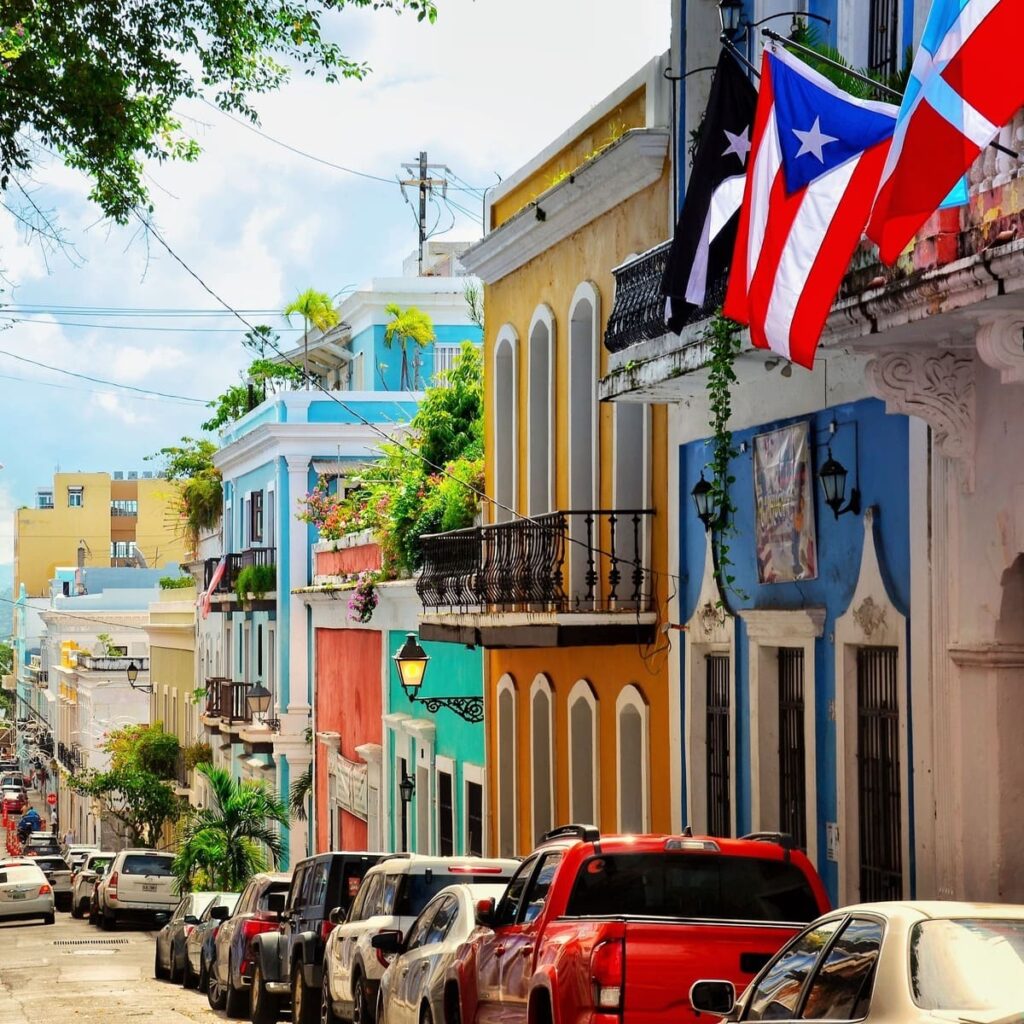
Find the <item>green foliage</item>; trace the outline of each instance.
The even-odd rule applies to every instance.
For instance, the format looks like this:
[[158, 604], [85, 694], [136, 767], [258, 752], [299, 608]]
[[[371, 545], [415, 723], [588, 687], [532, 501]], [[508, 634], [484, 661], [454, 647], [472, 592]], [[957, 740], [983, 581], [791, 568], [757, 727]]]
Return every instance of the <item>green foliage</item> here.
[[87, 773], [71, 780], [71, 786], [77, 793], [98, 799], [105, 812], [115, 823], [115, 829], [131, 846], [155, 847], [159, 844], [165, 824], [176, 819], [181, 810], [181, 802], [171, 785], [151, 773], [134, 768], [124, 767], [101, 773]]
[[279, 89], [296, 69], [334, 82], [343, 77], [362, 78], [369, 70], [366, 64], [346, 56], [339, 44], [325, 37], [321, 24], [326, 14], [343, 8], [409, 10], [421, 21], [436, 20], [435, 0], [199, 0], [179, 4], [161, 0], [6, 0], [0, 11], [0, 86], [4, 100], [0, 131], [0, 191], [5, 191], [19, 174], [29, 175], [41, 149], [57, 150], [67, 165], [82, 171], [94, 181], [90, 195], [108, 217], [125, 224], [136, 210], [150, 206], [143, 168], [147, 161], [196, 160], [201, 148], [188, 136], [175, 113], [188, 98], [201, 97], [256, 122], [253, 97]]
[[153, 724], [136, 724], [123, 727], [105, 734], [103, 747], [111, 756], [111, 764], [114, 769], [130, 768], [149, 773], [161, 779], [173, 779], [175, 772], [175, 763], [180, 747], [179, 741], [175, 735], [164, 731], [162, 723], [158, 722]]
[[212, 749], [209, 743], [197, 741], [183, 748], [183, 758], [186, 769], [190, 771], [195, 769], [201, 764], [212, 763]]
[[160, 590], [186, 589], [195, 586], [195, 580], [191, 575], [174, 577], [174, 576], [161, 577], [159, 581]]
[[484, 305], [483, 293], [480, 285], [468, 280], [464, 288], [464, 296], [468, 309], [469, 318], [482, 332], [485, 328]]
[[385, 312], [392, 318], [385, 327], [384, 340], [385, 347], [390, 349], [396, 342], [401, 352], [401, 363], [400, 386], [402, 390], [418, 390], [420, 386], [418, 369], [414, 380], [409, 377], [408, 347], [411, 343], [421, 347], [426, 347], [437, 338], [430, 315], [415, 306], [411, 306], [404, 310], [394, 303], [390, 303], [385, 306]]
[[275, 867], [281, 856], [281, 841], [275, 825], [287, 826], [288, 808], [261, 782], [236, 782], [227, 771], [202, 762], [196, 768], [208, 781], [213, 804], [207, 808], [190, 808], [180, 828], [179, 849], [173, 868], [182, 892], [190, 891], [200, 876], [209, 887], [222, 891], [240, 891], [252, 875], [267, 867], [263, 852], [265, 848]]
[[[730, 493], [730, 486], [736, 481], [731, 471], [731, 462], [738, 454], [729, 425], [732, 409], [732, 387], [737, 381], [734, 364], [741, 347], [740, 326], [727, 318], [719, 310], [709, 322], [706, 334], [710, 347], [707, 389], [712, 419], [711, 490], [709, 496], [712, 508], [716, 510], [718, 521], [715, 531], [718, 535], [715, 573], [723, 605], [726, 592], [734, 587], [735, 577], [730, 573], [731, 566], [729, 538], [735, 534], [735, 506]], [[712, 534], [711, 543], [716, 543]]]
[[166, 446], [153, 455], [147, 456], [147, 460], [160, 458], [164, 460], [163, 473], [168, 480], [179, 481], [179, 490], [172, 506], [178, 518], [184, 538], [192, 552], [197, 551], [200, 534], [215, 528], [221, 517], [223, 500], [221, 476], [212, 459], [218, 448], [212, 441], [183, 436], [179, 445]]
[[0, 674], [10, 673], [13, 669], [14, 655], [13, 647], [9, 644], [4, 642], [0, 642]]
[[114, 644], [112, 636], [107, 633], [101, 633], [96, 636], [97, 641], [103, 648], [105, 657], [121, 657], [121, 652], [120, 645]]
[[235, 589], [239, 601], [247, 601], [247, 595], [251, 593], [258, 599], [263, 599], [266, 593], [276, 588], [276, 565], [253, 565], [242, 568], [236, 578]]
[[472, 525], [478, 510], [478, 498], [471, 488], [483, 489], [483, 408], [482, 357], [478, 347], [466, 342], [442, 385], [428, 388], [401, 447], [395, 444], [383, 445], [383, 458], [366, 470], [359, 487], [346, 500], [341, 516], [351, 530], [372, 529], [382, 549], [385, 575], [412, 574], [420, 565], [419, 538], [423, 535]]
[[245, 372], [243, 382], [231, 385], [207, 406], [215, 411], [212, 416], [201, 424], [203, 430], [216, 431], [237, 420], [260, 405], [269, 394], [295, 387], [303, 380], [302, 371], [297, 367], [287, 364], [282, 365], [261, 357], [253, 361]]
[[289, 796], [289, 808], [292, 818], [298, 821], [307, 821], [307, 802], [312, 792], [313, 785], [312, 762], [292, 783]]

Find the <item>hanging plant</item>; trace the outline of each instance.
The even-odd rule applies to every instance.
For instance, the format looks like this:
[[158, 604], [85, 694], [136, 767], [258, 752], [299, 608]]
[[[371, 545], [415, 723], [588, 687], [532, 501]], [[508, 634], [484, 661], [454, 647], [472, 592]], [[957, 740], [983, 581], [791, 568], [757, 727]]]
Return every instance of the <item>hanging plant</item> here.
[[[735, 519], [736, 508], [730, 493], [730, 485], [736, 481], [731, 472], [731, 462], [738, 454], [729, 425], [732, 411], [732, 388], [737, 379], [734, 364], [741, 347], [741, 327], [718, 310], [709, 322], [705, 337], [709, 344], [707, 392], [711, 411], [712, 449], [709, 467], [711, 475], [709, 496], [712, 508], [716, 509], [716, 524], [712, 532], [713, 553], [717, 555], [715, 562], [715, 575], [720, 595], [720, 604], [726, 607], [726, 592], [730, 590], [742, 596], [735, 588], [730, 540], [736, 534]], [[715, 533], [719, 537], [715, 546]]]
[[350, 620], [364, 624], [370, 622], [379, 600], [376, 590], [378, 574], [374, 572], [363, 572], [359, 575], [357, 584], [348, 603], [348, 610]]

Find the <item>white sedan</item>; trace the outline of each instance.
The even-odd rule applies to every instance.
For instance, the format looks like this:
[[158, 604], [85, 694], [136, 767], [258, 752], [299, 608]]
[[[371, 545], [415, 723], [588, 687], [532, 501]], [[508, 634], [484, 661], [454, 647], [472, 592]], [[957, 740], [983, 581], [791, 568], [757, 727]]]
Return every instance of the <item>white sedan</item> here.
[[0, 920], [39, 918], [51, 926], [55, 920], [55, 909], [53, 888], [37, 864], [31, 859], [7, 859], [0, 863]]
[[476, 927], [476, 905], [481, 900], [499, 899], [505, 890], [505, 884], [456, 884], [443, 889], [426, 906], [403, 939], [398, 932], [383, 932], [372, 940], [372, 945], [385, 955], [394, 954], [394, 958], [382, 978], [378, 1002], [377, 1024], [442, 1024], [445, 1020], [443, 1009], [443, 992], [446, 973], [459, 947]]
[[737, 1001], [730, 982], [713, 980], [696, 982], [690, 993], [692, 1008], [738, 1021], [853, 1020], [891, 1024], [1024, 1024], [1024, 906], [921, 901], [866, 904], [847, 907], [819, 918], [775, 955]]

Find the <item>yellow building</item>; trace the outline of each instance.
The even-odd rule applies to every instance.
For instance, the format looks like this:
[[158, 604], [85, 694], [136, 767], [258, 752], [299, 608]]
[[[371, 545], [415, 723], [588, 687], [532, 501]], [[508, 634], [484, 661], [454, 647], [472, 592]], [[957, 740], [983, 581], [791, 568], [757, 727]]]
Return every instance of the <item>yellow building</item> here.
[[496, 498], [480, 528], [425, 540], [426, 563], [419, 586], [424, 605], [420, 636], [485, 647], [489, 849], [502, 855], [528, 852], [542, 832], [566, 822], [595, 823], [605, 832], [667, 831], [678, 826], [678, 702], [670, 692], [666, 635], [668, 599], [667, 444], [665, 410], [636, 404], [598, 405], [597, 384], [607, 362], [602, 341], [614, 301], [613, 268], [669, 236], [672, 209], [669, 97], [664, 58], [655, 59], [537, 157], [490, 193], [490, 232], [463, 256], [463, 263], [485, 281], [486, 477], [488, 494]]
[[80, 473], [56, 473], [51, 487], [38, 488], [34, 507], [18, 509], [15, 519], [15, 547], [14, 578], [15, 594], [23, 582], [29, 597], [46, 596], [57, 566], [125, 566], [143, 564], [154, 567], [182, 561], [187, 554], [175, 511], [177, 485], [162, 478], [139, 478], [131, 474]]

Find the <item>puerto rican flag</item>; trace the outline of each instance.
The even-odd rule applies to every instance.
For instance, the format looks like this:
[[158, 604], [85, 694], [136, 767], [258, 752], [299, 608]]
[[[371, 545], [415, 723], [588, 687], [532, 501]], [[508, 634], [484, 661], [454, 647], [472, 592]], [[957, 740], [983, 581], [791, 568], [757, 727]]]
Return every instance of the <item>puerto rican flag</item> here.
[[867, 232], [879, 246], [882, 261], [891, 265], [981, 152], [1024, 103], [1024, 64], [1014, 46], [1024, 28], [1024, 0], [934, 0], [899, 113], [898, 122]]
[[749, 326], [753, 342], [809, 369], [828, 313], [868, 219], [896, 121], [896, 106], [852, 97], [794, 56], [780, 49], [765, 49], [759, 97], [735, 250], [723, 314]]
[[218, 563], [212, 576], [208, 587], [197, 597], [197, 604], [201, 613], [201, 617], [205, 620], [209, 616], [212, 605], [212, 596], [224, 576], [227, 566], [227, 555], [224, 555]]

